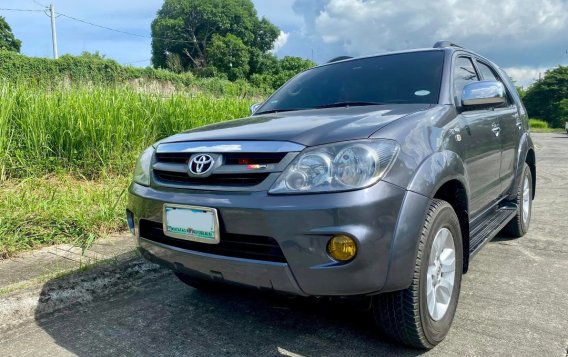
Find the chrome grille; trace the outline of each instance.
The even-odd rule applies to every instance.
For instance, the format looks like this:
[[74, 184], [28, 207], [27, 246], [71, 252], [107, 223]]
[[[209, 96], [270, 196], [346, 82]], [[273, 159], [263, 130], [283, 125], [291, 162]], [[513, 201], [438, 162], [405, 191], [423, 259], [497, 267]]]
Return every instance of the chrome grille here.
[[[268, 189], [280, 174], [304, 147], [295, 143], [283, 142], [182, 142], [178, 143], [168, 143], [159, 145], [156, 151], [153, 166], [153, 185], [175, 188], [187, 188], [201, 190], [263, 191]], [[217, 158], [215, 165], [207, 174], [200, 176], [189, 173], [189, 162], [196, 154], [210, 154]]]

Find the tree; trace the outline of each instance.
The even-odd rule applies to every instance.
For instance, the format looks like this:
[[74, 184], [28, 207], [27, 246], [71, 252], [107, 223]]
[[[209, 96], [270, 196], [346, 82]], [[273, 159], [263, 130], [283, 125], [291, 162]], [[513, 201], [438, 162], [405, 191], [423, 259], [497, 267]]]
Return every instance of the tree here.
[[0, 16], [0, 50], [5, 50], [17, 52], [19, 53], [21, 48], [21, 41], [15, 38], [12, 32], [12, 30], [8, 23], [6, 22], [5, 18]]
[[249, 73], [249, 50], [242, 40], [231, 34], [224, 36], [214, 35], [210, 47], [208, 51], [209, 63], [218, 70], [227, 75], [229, 80], [234, 81], [238, 79], [243, 79], [247, 77]]
[[256, 86], [269, 89], [276, 89], [280, 87], [290, 79], [299, 73], [315, 66], [317, 64], [312, 61], [298, 57], [286, 56], [277, 63], [277, 66], [265, 72], [258, 72], [251, 76], [251, 82]]
[[[241, 78], [249, 75], [251, 58], [257, 58], [257, 51], [264, 53], [272, 49], [280, 30], [267, 20], [258, 18], [257, 13], [251, 0], [166, 0], [152, 24], [152, 62], [155, 67], [167, 68], [167, 62], [168, 56], [175, 54], [179, 55], [182, 67], [196, 71], [206, 69], [211, 65], [229, 77]], [[231, 58], [221, 58], [223, 53], [228, 54]], [[243, 56], [237, 60], [236, 55]]]
[[567, 105], [568, 99], [568, 66], [560, 66], [552, 70], [547, 71], [542, 79], [536, 82], [528, 88], [524, 96], [524, 103], [530, 116], [534, 118], [538, 118], [547, 121], [550, 127], [564, 127], [563, 121], [567, 119], [568, 111]]

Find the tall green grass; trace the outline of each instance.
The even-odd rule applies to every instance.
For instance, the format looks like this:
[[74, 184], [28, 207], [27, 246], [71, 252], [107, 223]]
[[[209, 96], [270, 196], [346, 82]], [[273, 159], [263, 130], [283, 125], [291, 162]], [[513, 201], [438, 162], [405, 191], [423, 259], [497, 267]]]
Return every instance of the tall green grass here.
[[88, 178], [97, 178], [102, 174], [129, 175], [137, 155], [146, 147], [157, 140], [181, 131], [208, 124], [246, 116], [253, 100], [234, 97], [221, 98], [184, 92], [164, 97], [154, 94], [140, 93], [128, 87], [78, 87], [56, 91], [25, 86], [1, 85], [0, 90], [0, 179], [30, 177], [36, 177], [55, 172], [73, 172]]
[[127, 229], [124, 218], [125, 194], [137, 156], [150, 144], [160, 139], [181, 131], [208, 124], [246, 116], [253, 99], [234, 96], [219, 97], [185, 91], [164, 97], [156, 94], [141, 93], [129, 87], [85, 86], [58, 89], [19, 85], [0, 84], [0, 259], [10, 256], [20, 251], [65, 242], [87, 247], [96, 239], [109, 233]]
[[549, 127], [547, 122], [542, 120], [536, 119], [529, 119], [529, 124], [531, 128], [536, 129], [548, 129]]
[[95, 180], [87, 180], [63, 175], [52, 175], [40, 178], [32, 177], [20, 180], [9, 180], [0, 182], [0, 259], [8, 257], [17, 252], [59, 243], [69, 243], [86, 248], [97, 238], [118, 231], [125, 230], [124, 213], [126, 198], [125, 192], [130, 181], [129, 177], [108, 177]]

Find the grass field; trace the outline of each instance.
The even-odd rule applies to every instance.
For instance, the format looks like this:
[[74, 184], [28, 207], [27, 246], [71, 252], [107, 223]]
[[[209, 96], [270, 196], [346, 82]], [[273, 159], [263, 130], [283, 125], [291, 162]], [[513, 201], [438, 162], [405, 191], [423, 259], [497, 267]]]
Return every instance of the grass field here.
[[85, 246], [102, 235], [126, 228], [123, 217], [125, 202], [125, 192], [137, 157], [147, 146], [161, 138], [194, 127], [245, 116], [254, 99], [234, 97], [217, 98], [210, 95], [195, 95], [188, 92], [180, 92], [166, 97], [139, 93], [129, 88], [83, 86], [70, 89], [54, 90], [39, 89], [26, 86], [0, 85], [0, 186], [0, 259], [21, 251], [55, 243], [70, 242]]

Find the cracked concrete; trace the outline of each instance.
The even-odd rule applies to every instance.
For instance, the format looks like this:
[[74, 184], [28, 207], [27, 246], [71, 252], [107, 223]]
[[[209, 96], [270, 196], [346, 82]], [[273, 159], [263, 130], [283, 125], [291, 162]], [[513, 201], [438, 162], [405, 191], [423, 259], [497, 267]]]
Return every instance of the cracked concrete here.
[[[38, 297], [42, 299], [31, 320], [24, 321], [0, 332], [0, 354], [12, 356], [108, 356], [175, 355], [198, 356], [353, 356], [379, 355], [413, 356], [425, 353], [394, 345], [377, 336], [365, 311], [343, 303], [312, 299], [289, 298], [256, 292], [231, 289], [215, 293], [198, 291], [179, 283], [171, 273], [135, 259], [98, 270], [48, 282], [42, 286]], [[469, 273], [464, 276], [456, 318], [447, 339], [426, 355], [437, 356], [568, 356], [568, 238], [568, 136], [560, 134], [533, 134], [538, 145], [537, 192], [530, 232], [524, 238], [513, 240], [500, 236], [487, 245], [473, 259]], [[67, 303], [56, 308], [43, 310], [56, 297]], [[59, 293], [76, 287], [78, 295]], [[137, 264], [146, 264], [146, 270], [136, 271]]]

